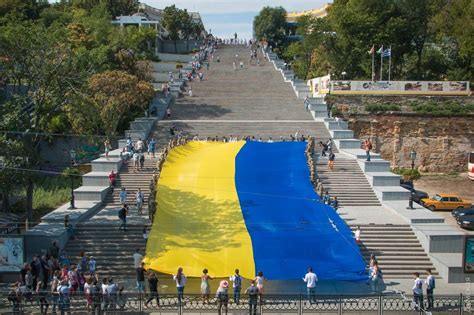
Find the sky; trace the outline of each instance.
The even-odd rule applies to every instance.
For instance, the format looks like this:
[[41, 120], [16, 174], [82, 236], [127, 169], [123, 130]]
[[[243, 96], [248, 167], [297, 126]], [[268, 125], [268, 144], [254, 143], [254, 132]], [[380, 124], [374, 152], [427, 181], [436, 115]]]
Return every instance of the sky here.
[[252, 38], [252, 25], [254, 16], [265, 6], [283, 6], [288, 12], [295, 11], [300, 11], [309, 9], [318, 8], [325, 4], [333, 1], [327, 0], [142, 0], [140, 1], [154, 7], [162, 9], [167, 6], [175, 4], [179, 8], [198, 12], [202, 15], [203, 22], [207, 30], [211, 29], [213, 34], [222, 38], [227, 38], [232, 36], [236, 32], [239, 38], [243, 38], [248, 39]]

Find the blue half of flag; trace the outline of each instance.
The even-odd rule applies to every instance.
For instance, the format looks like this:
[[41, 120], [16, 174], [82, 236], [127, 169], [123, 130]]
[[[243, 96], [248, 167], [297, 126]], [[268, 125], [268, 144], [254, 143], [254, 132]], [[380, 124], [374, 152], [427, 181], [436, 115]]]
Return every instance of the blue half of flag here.
[[384, 50], [382, 54], [382, 57], [390, 57], [391, 55], [391, 48], [387, 48], [389, 49]]

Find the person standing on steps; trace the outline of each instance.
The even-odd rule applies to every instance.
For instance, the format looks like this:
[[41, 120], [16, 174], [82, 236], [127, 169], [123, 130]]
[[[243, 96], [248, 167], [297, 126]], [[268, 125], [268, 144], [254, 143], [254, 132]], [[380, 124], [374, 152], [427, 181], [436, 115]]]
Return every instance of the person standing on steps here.
[[144, 194], [139, 187], [138, 190], [135, 195], [135, 199], [137, 207], [137, 211], [139, 215], [140, 215], [144, 214], [142, 213], [144, 198]]
[[171, 109], [168, 107], [166, 110], [166, 114], [168, 119], [171, 119]]
[[425, 281], [426, 286], [427, 304], [427, 309], [432, 309], [434, 304], [433, 292], [435, 288], [435, 278], [432, 274], [431, 269], [426, 269], [427, 277]]
[[126, 204], [124, 204], [122, 208], [119, 210], [119, 214], [118, 215], [122, 222], [120, 226], [119, 225], [119, 230], [122, 230], [123, 227], [123, 231], [127, 231], [126, 224], [126, 219], [129, 209], [128, 205]]
[[361, 231], [360, 226], [357, 226], [356, 230], [354, 232], [354, 237], [357, 244], [360, 244], [361, 242]]
[[240, 304], [240, 297], [242, 285], [242, 278], [239, 273], [239, 269], [235, 269], [235, 274], [232, 276], [231, 276], [229, 280], [233, 282], [233, 289], [234, 299], [234, 303], [238, 305]]
[[332, 151], [328, 151], [331, 153], [329, 153], [328, 162], [328, 166], [330, 170], [334, 170], [335, 159], [335, 155]]
[[189, 97], [193, 97], [193, 94], [192, 87], [190, 86], [188, 91]]
[[116, 174], [112, 169], [108, 176], [109, 182], [109, 186], [111, 187], [112, 193], [113, 193], [116, 186], [116, 179], [117, 175]]
[[329, 206], [330, 200], [330, 196], [328, 191], [326, 191], [324, 195], [322, 200], [323, 204], [328, 204]]
[[364, 148], [366, 152], [366, 161], [371, 161], [371, 158], [370, 153], [372, 149], [372, 144], [370, 140], [370, 138], [364, 141]]
[[153, 158], [155, 158], [156, 142], [153, 137], [148, 144], [148, 154], [149, 156], [151, 152]]
[[135, 269], [139, 267], [140, 267], [141, 264], [143, 259], [143, 255], [140, 254], [140, 250], [138, 247], [133, 255], [134, 265], [134, 267]]
[[119, 195], [119, 200], [121, 205], [125, 205], [127, 197], [127, 193], [125, 187], [122, 187], [120, 192]]

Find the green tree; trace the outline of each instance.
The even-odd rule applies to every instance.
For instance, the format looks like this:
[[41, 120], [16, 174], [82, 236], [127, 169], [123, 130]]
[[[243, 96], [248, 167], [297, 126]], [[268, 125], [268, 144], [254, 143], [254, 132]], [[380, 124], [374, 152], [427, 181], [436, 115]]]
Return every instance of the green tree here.
[[[45, 135], [55, 117], [62, 113], [71, 98], [82, 85], [88, 73], [82, 67], [78, 67], [73, 49], [68, 43], [64, 29], [55, 30], [47, 29], [42, 24], [24, 23], [10, 24], [0, 28], [0, 55], [5, 57], [0, 60], [0, 67], [10, 83], [13, 91], [18, 96], [3, 104], [2, 110], [12, 113], [7, 125], [2, 125], [2, 130], [11, 130], [24, 132], [20, 138], [24, 151], [24, 155], [28, 160], [28, 166], [34, 169], [42, 165], [39, 156], [41, 142], [45, 140]], [[34, 176], [27, 175], [27, 218], [32, 219], [32, 204], [34, 181]]]
[[163, 25], [168, 32], [169, 38], [174, 41], [175, 47], [175, 51], [177, 51], [176, 41], [180, 39], [188, 39], [194, 34], [195, 28], [192, 18], [185, 8], [184, 10], [178, 8], [174, 5], [165, 8], [163, 18]]
[[286, 22], [286, 10], [282, 7], [271, 7], [265, 6], [254, 19], [253, 26], [255, 34], [258, 39], [265, 39], [273, 43], [281, 43], [284, 37]]
[[130, 75], [125, 71], [107, 71], [93, 75], [88, 81], [89, 92], [91, 101], [95, 106], [100, 118], [104, 130], [106, 135], [112, 137], [116, 135], [117, 128], [123, 116], [129, 111], [135, 107], [144, 111], [148, 109], [148, 105], [154, 94], [153, 86], [149, 83], [144, 81], [140, 81], [136, 76]]
[[442, 9], [437, 12], [432, 21], [440, 48], [445, 55], [449, 63], [449, 68], [446, 74], [446, 78], [453, 80], [472, 80], [474, 76], [474, 68], [473, 64], [474, 52], [474, 43], [472, 39], [474, 38], [474, 1], [470, 0], [449, 1], [445, 0], [441, 1], [442, 5]]

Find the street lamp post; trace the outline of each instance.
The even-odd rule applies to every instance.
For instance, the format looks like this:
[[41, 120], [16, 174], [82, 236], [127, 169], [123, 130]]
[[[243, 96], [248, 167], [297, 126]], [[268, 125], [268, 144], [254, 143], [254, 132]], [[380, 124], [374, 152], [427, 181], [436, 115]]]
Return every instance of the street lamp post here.
[[344, 71], [341, 73], [343, 80], [345, 80], [345, 77], [347, 73]]
[[415, 161], [416, 159], [417, 153], [413, 147], [410, 153], [411, 165], [411, 169], [413, 170], [415, 165]]
[[[70, 175], [71, 181], [71, 190], [70, 207], [67, 209], [76, 209], [75, 205], [74, 188], [74, 178], [73, 174]], [[70, 156], [71, 167], [72, 169], [75, 165], [75, 162], [76, 154], [75, 150], [71, 149], [69, 152]]]
[[[413, 204], [413, 196], [415, 192], [414, 189], [414, 183], [412, 179], [411, 181], [411, 186], [409, 202], [409, 207], [406, 209], [410, 209], [412, 210], [414, 209]], [[411, 169], [414, 170], [415, 162], [417, 153], [413, 147], [410, 153], [411, 165]]]

